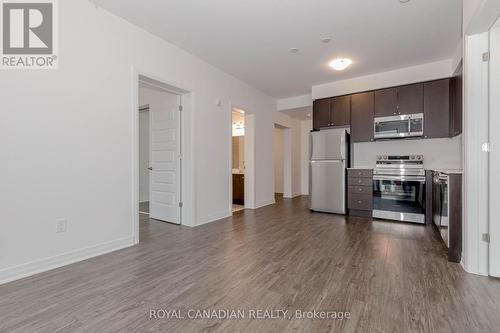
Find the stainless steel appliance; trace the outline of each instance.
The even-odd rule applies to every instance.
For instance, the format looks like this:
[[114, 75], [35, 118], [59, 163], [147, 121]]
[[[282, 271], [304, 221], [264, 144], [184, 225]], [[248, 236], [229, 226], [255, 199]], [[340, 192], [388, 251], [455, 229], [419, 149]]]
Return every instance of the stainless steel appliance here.
[[405, 156], [377, 156], [376, 166], [374, 170], [373, 185], [373, 217], [400, 221], [404, 221], [425, 224], [425, 172], [422, 155], [407, 155]]
[[437, 191], [436, 196], [436, 200], [434, 204], [434, 208], [433, 221], [437, 227], [447, 247], [449, 247], [449, 192], [448, 187], [449, 179], [448, 175], [439, 172], [435, 172], [433, 179], [435, 187]]
[[401, 115], [384, 117], [378, 117], [374, 119], [374, 139], [406, 138], [404, 137], [423, 137], [423, 128], [424, 116], [423, 112], [418, 114]]
[[310, 209], [315, 211], [342, 214], [346, 214], [346, 169], [348, 166], [349, 136], [345, 129], [327, 129], [325, 130], [311, 132], [310, 179]]

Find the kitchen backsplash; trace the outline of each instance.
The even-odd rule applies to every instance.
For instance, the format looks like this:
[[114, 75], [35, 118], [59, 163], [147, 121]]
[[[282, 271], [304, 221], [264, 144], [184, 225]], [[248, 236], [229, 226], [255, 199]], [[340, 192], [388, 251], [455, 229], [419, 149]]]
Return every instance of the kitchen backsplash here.
[[424, 165], [426, 169], [462, 169], [462, 136], [452, 138], [404, 140], [396, 140], [382, 141], [363, 143], [355, 143], [353, 146], [353, 163], [356, 168], [375, 167], [376, 155], [397, 155], [420, 154], [424, 155]]

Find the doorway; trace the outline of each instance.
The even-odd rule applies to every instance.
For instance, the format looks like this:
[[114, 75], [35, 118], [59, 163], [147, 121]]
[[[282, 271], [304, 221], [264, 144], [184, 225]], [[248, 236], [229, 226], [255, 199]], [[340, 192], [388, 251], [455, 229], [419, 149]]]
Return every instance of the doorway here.
[[232, 159], [231, 157], [232, 165], [232, 212], [234, 213], [243, 210], [245, 207], [245, 172], [246, 168], [245, 159], [245, 111], [233, 107], [231, 115], [232, 130], [231, 145]]
[[285, 170], [284, 153], [284, 127], [276, 124], [274, 126], [274, 156], [275, 192], [275, 199], [283, 198], [285, 177], [284, 174]]
[[140, 221], [146, 223], [156, 221], [181, 224], [181, 147], [181, 119], [182, 101], [181, 96], [162, 87], [140, 80], [138, 98], [139, 106], [139, 152], [138, 156], [139, 176], [139, 207]]

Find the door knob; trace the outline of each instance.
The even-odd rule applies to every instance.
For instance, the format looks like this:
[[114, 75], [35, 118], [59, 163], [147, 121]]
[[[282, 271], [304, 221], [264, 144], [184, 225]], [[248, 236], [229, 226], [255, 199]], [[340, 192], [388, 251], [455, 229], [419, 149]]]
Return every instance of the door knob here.
[[154, 169], [152, 167], [148, 167], [148, 170], [152, 171]]

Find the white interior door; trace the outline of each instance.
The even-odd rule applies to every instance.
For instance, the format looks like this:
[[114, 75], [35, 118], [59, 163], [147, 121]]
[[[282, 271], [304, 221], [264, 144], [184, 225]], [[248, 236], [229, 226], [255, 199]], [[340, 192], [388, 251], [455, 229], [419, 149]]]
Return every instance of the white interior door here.
[[489, 113], [490, 135], [489, 178], [490, 176], [489, 197], [489, 232], [490, 236], [489, 253], [489, 271], [492, 276], [500, 277], [500, 205], [498, 205], [500, 194], [500, 158], [500, 131], [498, 131], [498, 124], [500, 124], [500, 31], [500, 18], [495, 24], [490, 31], [490, 87], [489, 91], [490, 103]]
[[151, 169], [150, 186], [150, 217], [156, 219], [177, 224], [181, 224], [180, 169], [180, 110], [181, 100], [179, 95], [159, 91], [154, 101], [150, 105], [150, 115], [151, 141], [150, 148]]

